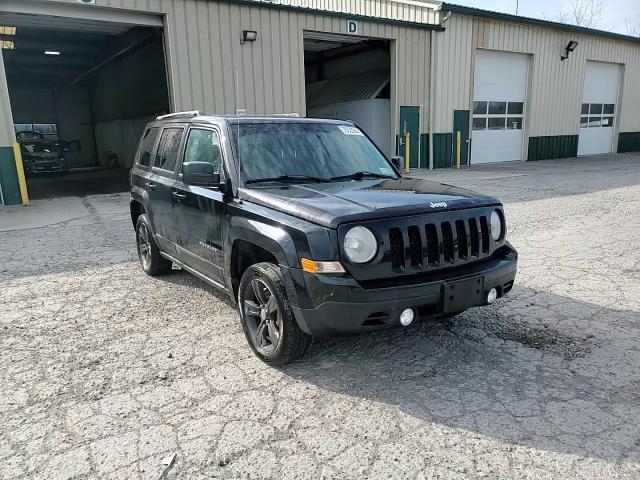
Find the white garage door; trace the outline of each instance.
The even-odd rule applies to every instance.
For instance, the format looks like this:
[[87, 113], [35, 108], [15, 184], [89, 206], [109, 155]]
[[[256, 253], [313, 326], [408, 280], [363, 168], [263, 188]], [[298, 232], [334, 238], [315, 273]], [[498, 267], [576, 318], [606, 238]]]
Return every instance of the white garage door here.
[[472, 128], [471, 164], [515, 161], [522, 160], [524, 108], [526, 99], [529, 57], [523, 54], [482, 50], [477, 50], [476, 55], [474, 82], [474, 98]]
[[613, 152], [614, 121], [617, 107], [618, 89], [620, 74], [620, 65], [598, 62], [587, 62], [585, 76], [583, 99], [580, 115], [580, 126], [578, 148], [578, 155], [589, 155]]

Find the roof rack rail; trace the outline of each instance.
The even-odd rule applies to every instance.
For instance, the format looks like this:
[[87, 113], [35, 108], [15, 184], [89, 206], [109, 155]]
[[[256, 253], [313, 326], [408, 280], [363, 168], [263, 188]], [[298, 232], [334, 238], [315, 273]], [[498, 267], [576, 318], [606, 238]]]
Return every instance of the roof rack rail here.
[[301, 116], [297, 113], [276, 113], [272, 115], [275, 117], [299, 117]]
[[200, 115], [200, 112], [196, 110], [192, 111], [177, 112], [159, 116], [155, 119], [158, 120], [163, 120], [168, 118], [187, 117], [196, 117]]

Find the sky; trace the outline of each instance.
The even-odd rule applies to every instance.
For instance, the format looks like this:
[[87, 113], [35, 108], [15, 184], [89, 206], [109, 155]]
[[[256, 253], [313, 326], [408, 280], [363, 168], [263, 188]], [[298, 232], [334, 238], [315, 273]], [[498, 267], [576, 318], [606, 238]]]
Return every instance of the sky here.
[[[640, 0], [602, 0], [603, 14], [599, 24], [594, 28], [620, 33], [627, 34], [625, 22], [627, 18], [640, 23]], [[518, 15], [536, 18], [542, 18], [553, 20], [558, 11], [569, 4], [572, 0], [519, 0]], [[469, 6], [489, 10], [513, 14], [516, 14], [516, 0], [449, 0], [449, 3]]]

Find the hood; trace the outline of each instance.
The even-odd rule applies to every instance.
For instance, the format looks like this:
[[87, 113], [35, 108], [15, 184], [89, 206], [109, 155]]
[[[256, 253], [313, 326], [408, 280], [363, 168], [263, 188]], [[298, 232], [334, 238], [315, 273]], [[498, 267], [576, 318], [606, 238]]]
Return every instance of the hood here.
[[265, 186], [239, 189], [239, 196], [243, 200], [262, 205], [329, 228], [335, 228], [342, 223], [427, 213], [438, 211], [462, 209], [501, 204], [497, 199], [460, 188], [423, 179], [403, 178], [398, 180], [382, 179], [324, 183]]

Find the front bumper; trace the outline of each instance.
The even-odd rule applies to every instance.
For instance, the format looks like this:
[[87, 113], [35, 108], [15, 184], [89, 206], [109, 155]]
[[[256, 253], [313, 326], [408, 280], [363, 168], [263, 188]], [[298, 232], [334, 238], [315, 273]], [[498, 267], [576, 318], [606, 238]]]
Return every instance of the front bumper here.
[[311, 335], [320, 337], [369, 331], [400, 325], [399, 318], [401, 312], [408, 308], [416, 309], [420, 315], [435, 315], [460, 313], [459, 303], [451, 309], [445, 299], [445, 287], [452, 283], [469, 279], [480, 280], [483, 291], [478, 299], [466, 304], [464, 308], [485, 305], [486, 294], [494, 287], [498, 293], [498, 298], [503, 296], [511, 290], [517, 272], [517, 252], [507, 244], [495, 257], [455, 270], [439, 272], [421, 283], [414, 282], [380, 288], [362, 288], [351, 276], [334, 277], [310, 274], [299, 269], [290, 269], [293, 285], [289, 285], [296, 293], [290, 296], [293, 311], [302, 330]]

